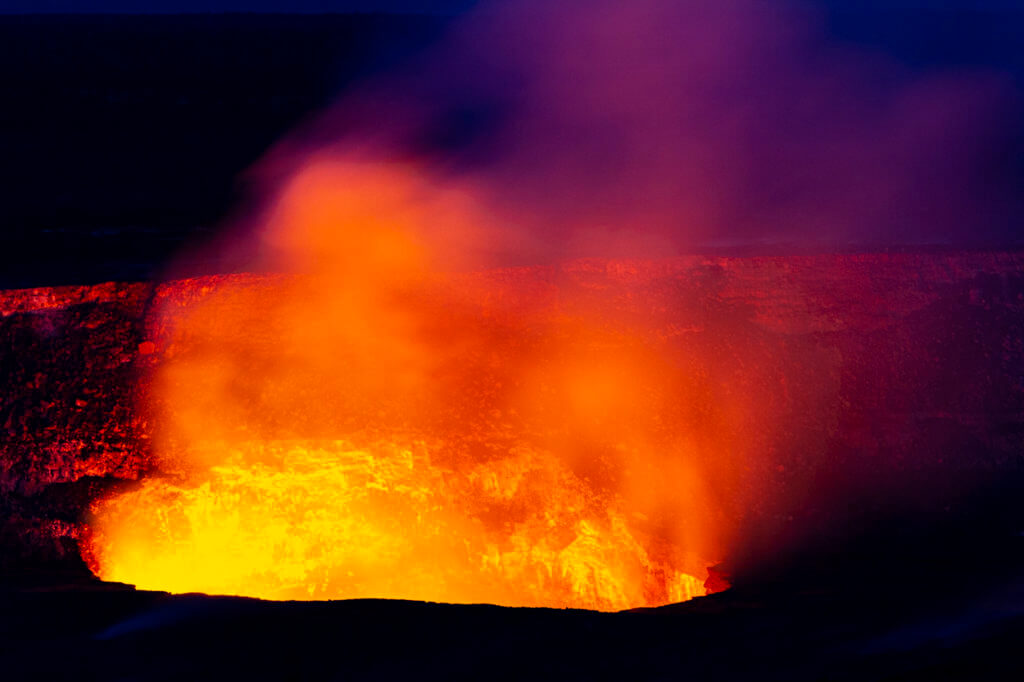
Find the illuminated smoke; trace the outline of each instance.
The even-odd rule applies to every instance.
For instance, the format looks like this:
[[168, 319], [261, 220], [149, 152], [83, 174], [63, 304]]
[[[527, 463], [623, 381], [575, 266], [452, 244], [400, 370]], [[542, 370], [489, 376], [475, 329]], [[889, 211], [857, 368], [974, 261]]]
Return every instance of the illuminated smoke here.
[[[611, 609], [664, 603], [696, 595], [703, 568], [720, 558], [738, 530], [722, 519], [746, 498], [731, 487], [754, 456], [747, 428], [771, 429], [754, 397], [716, 392], [706, 373], [714, 350], [687, 357], [656, 315], [630, 316], [608, 291], [537, 295], [505, 267], [589, 256], [665, 256], [706, 244], [793, 242], [813, 246], [948, 239], [1006, 213], [1006, 196], [976, 180], [1007, 102], [998, 81], [975, 75], [920, 75], [823, 39], [812, 14], [778, 3], [733, 0], [709, 4], [591, 1], [501, 3], [478, 9], [419, 65], [362, 87], [274, 149], [252, 175], [261, 191], [220, 247], [234, 263], [285, 273], [279, 280], [240, 279], [185, 306], [164, 309], [165, 359], [150, 399], [162, 421], [158, 452], [166, 478], [150, 478], [139, 490], [98, 504], [92, 560], [102, 576], [148, 586], [293, 598], [375, 596]], [[810, 358], [825, 394], [834, 389], [833, 357]]]

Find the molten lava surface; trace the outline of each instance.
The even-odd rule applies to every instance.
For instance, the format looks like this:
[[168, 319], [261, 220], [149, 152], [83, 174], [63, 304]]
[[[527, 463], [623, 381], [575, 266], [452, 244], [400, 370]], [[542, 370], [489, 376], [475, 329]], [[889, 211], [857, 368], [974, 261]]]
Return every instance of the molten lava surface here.
[[553, 456], [524, 451], [459, 472], [431, 465], [428, 446], [414, 443], [409, 450], [385, 442], [375, 448], [355, 449], [345, 441], [260, 447], [258, 461], [245, 462], [254, 449], [186, 483], [151, 477], [140, 489], [101, 504], [100, 570], [104, 577], [172, 591], [241, 594], [274, 599], [313, 599], [375, 597], [535, 606], [567, 606], [608, 610], [685, 600], [704, 592], [702, 582], [652, 555], [628, 517], [612, 499], [598, 495]]

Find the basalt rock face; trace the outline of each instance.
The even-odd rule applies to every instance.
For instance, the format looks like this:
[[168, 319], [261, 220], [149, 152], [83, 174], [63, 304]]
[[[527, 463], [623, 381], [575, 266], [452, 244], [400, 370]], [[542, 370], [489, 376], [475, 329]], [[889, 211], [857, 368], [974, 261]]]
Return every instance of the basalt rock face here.
[[135, 380], [142, 319], [153, 286], [142, 284], [104, 284], [95, 286], [21, 290], [0, 293], [0, 384], [3, 388], [0, 397], [0, 543], [0, 568], [11, 569], [23, 564], [74, 563], [78, 555], [75, 540], [89, 502], [116, 481], [136, 479], [144, 470], [148, 451], [146, 426], [135, 409], [138, 384]]
[[[652, 321], [676, 351], [700, 358], [699, 369], [717, 394], [744, 405], [751, 418], [738, 422], [749, 453], [738, 491], [725, 497], [723, 514], [744, 517], [731, 527], [747, 529], [734, 542], [736, 556], [758, 557], [832, 528], [853, 509], [898, 505], [944, 511], [958, 504], [943, 485], [1020, 469], [1024, 444], [1024, 256], [1013, 252], [933, 255], [887, 254], [756, 258], [691, 257], [661, 261], [579, 261], [551, 267], [509, 269], [468, 276], [513, 296], [584, 300], [589, 296], [611, 298], [625, 316]], [[161, 284], [112, 284], [0, 292], [0, 570], [66, 566], [83, 571], [77, 545], [91, 501], [152, 471], [156, 420], [143, 399], [153, 371], [168, 351], [168, 314], [225, 286], [275, 287], [276, 276], [229, 274]]]

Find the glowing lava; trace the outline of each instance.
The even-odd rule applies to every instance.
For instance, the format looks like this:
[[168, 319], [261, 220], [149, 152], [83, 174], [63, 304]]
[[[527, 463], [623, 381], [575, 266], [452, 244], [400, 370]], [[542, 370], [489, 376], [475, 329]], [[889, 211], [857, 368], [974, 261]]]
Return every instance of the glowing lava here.
[[[97, 503], [86, 553], [99, 576], [148, 588], [290, 599], [376, 597], [611, 610], [675, 602], [702, 594], [703, 569], [717, 558], [713, 502], [705, 478], [709, 461], [728, 468], [728, 411], [714, 407], [701, 377], [655, 327], [624, 315], [619, 302], [602, 290], [555, 296], [540, 282], [525, 286], [508, 271], [452, 276], [439, 266], [467, 254], [477, 217], [463, 199], [422, 187], [412, 174], [389, 167], [322, 163], [309, 165], [286, 187], [266, 219], [266, 234], [290, 276], [234, 279], [224, 286], [167, 302], [154, 351], [161, 359], [146, 406], [159, 417], [159, 470], [135, 489]], [[441, 216], [447, 227], [439, 239], [429, 226]]]
[[702, 582], [656, 560], [648, 553], [613, 500], [602, 499], [553, 456], [521, 451], [497, 462], [479, 464], [462, 473], [431, 465], [429, 449], [421, 444], [407, 450], [383, 444], [372, 452], [338, 442], [260, 448], [261, 463], [217, 465], [206, 477], [182, 484], [152, 477], [138, 490], [100, 505], [102, 543], [110, 542], [100, 555], [104, 578], [136, 582], [142, 588], [239, 594], [275, 599], [383, 597], [530, 606], [567, 606], [609, 610], [688, 599], [703, 592]]

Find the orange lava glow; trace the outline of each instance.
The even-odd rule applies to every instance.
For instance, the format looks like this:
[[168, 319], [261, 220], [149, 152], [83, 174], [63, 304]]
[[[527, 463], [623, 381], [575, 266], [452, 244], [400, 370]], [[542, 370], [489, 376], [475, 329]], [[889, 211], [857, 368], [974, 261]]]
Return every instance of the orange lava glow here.
[[703, 578], [721, 545], [708, 467], [729, 471], [729, 411], [715, 402], [699, 370], [659, 330], [663, 321], [636, 317], [612, 292], [595, 289], [570, 293], [512, 270], [465, 271], [483, 263], [471, 255], [486, 238], [480, 213], [464, 195], [426, 186], [407, 168], [326, 160], [308, 164], [292, 178], [262, 219], [263, 237], [286, 276], [237, 278], [207, 290], [171, 289], [147, 351], [159, 361], [144, 407], [157, 417], [158, 473], [95, 505], [86, 554], [99, 577], [153, 589], [244, 595], [275, 599], [391, 598], [614, 610], [676, 602], [704, 594]]

